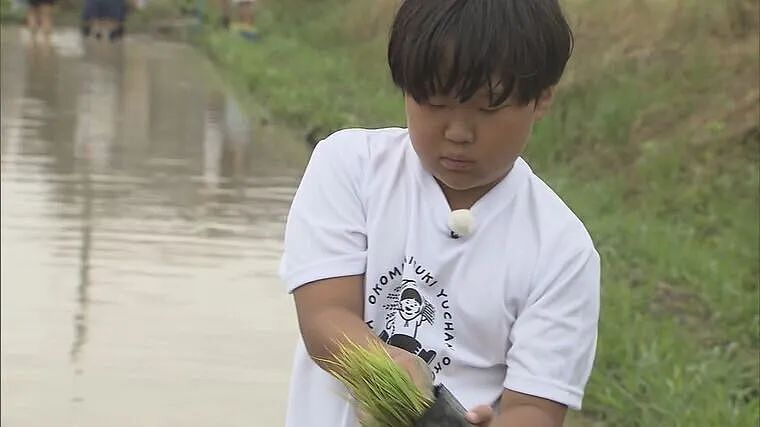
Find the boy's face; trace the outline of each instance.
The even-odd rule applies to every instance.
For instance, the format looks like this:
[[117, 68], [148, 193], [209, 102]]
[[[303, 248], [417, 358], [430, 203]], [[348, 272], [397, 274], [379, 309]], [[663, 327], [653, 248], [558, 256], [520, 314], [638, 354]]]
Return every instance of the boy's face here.
[[536, 101], [521, 106], [510, 98], [501, 105], [493, 108], [489, 107], [488, 92], [481, 91], [466, 102], [461, 103], [453, 97], [435, 96], [425, 104], [417, 103], [409, 94], [405, 96], [407, 122], [412, 144], [426, 169], [443, 185], [454, 191], [464, 191], [489, 188], [508, 173], [517, 157], [523, 152], [534, 123], [544, 115], [551, 103], [554, 89], [550, 88]]

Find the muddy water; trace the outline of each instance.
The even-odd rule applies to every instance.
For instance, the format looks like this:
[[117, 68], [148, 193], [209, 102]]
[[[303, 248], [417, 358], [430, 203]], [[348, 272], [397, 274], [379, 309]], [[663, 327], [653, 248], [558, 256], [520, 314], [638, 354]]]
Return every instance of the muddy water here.
[[233, 91], [221, 84], [204, 58], [188, 47], [134, 36], [117, 45], [83, 43], [74, 31], [57, 31], [50, 46], [30, 44], [21, 28], [2, 29], [2, 180], [1, 217], [2, 426], [282, 426], [290, 363], [296, 335], [292, 305], [276, 276], [284, 218], [309, 148], [242, 114]]

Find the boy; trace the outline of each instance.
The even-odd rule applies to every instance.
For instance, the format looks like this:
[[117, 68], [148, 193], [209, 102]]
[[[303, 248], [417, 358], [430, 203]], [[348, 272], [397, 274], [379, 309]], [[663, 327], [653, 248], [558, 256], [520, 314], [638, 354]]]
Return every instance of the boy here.
[[[346, 389], [322, 368], [344, 335], [356, 343], [380, 342], [415, 381], [422, 383], [428, 367], [436, 383], [444, 383], [464, 406], [472, 409], [467, 418], [475, 425], [526, 427], [561, 426], [567, 407], [579, 409], [595, 353], [599, 303], [599, 257], [583, 224], [520, 158], [534, 123], [546, 113], [572, 48], [572, 35], [556, 0], [406, 0], [401, 4], [391, 30], [388, 57], [392, 80], [404, 93], [408, 129], [342, 130], [317, 144], [292, 205], [287, 222], [281, 276], [294, 296], [302, 338], [296, 351], [287, 427], [358, 426], [356, 412], [345, 398]], [[468, 209], [475, 221], [472, 233], [462, 233], [447, 226], [452, 210]]]

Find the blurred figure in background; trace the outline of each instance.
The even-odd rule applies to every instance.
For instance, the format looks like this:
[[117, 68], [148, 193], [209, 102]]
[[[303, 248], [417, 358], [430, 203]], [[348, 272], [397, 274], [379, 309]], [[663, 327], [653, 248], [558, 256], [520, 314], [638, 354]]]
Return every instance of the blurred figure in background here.
[[41, 30], [46, 41], [49, 41], [52, 32], [53, 20], [52, 16], [54, 4], [56, 0], [28, 0], [27, 21], [27, 25], [32, 35], [32, 39], [36, 42], [36, 37], [39, 31]]
[[230, 16], [230, 10], [231, 8], [230, 4], [231, 0], [215, 0], [210, 3], [212, 8], [211, 12], [211, 16], [215, 19], [217, 24], [223, 28], [228, 29], [230, 26], [231, 21]]
[[93, 35], [97, 39], [107, 39], [111, 41], [117, 40], [123, 36], [124, 30], [124, 23], [127, 13], [127, 0], [85, 0], [82, 16], [83, 25], [82, 29], [85, 36]]
[[257, 3], [255, 0], [232, 0], [234, 7], [234, 19], [232, 25], [232, 29], [238, 32], [245, 37], [252, 40], [256, 38], [256, 32], [254, 24], [255, 15]]

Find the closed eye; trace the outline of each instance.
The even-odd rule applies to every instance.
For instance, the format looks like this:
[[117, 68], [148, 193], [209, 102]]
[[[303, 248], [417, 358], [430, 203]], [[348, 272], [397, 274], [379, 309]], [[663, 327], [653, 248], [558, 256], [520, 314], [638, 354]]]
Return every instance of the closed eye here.
[[489, 113], [493, 113], [501, 110], [510, 106], [511, 104], [507, 103], [503, 103], [503, 104], [481, 108], [479, 110], [482, 112]]
[[441, 104], [430, 103], [426, 104], [431, 108], [436, 109], [442, 109], [447, 107], [447, 105], [445, 104]]

